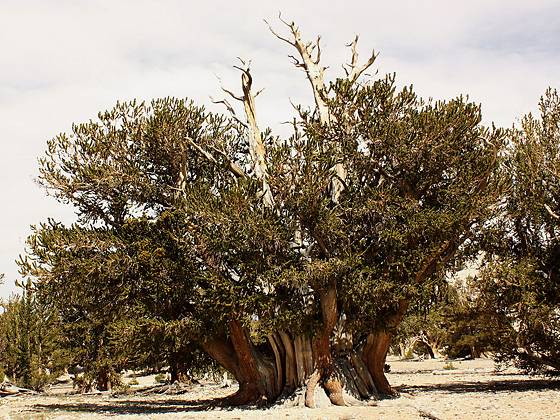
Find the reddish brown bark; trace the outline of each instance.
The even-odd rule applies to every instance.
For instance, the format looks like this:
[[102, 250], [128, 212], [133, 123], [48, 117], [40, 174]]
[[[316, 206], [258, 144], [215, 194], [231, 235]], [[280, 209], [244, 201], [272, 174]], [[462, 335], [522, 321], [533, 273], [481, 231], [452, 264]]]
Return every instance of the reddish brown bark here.
[[206, 353], [219, 364], [228, 371], [236, 378], [240, 375], [237, 357], [231, 341], [226, 338], [212, 337], [213, 338], [208, 338], [201, 342], [201, 346]]
[[272, 396], [268, 395], [266, 387], [263, 380], [260, 376], [252, 349], [252, 345], [249, 340], [244, 329], [238, 321], [233, 321], [229, 323], [230, 337], [214, 338], [208, 339], [201, 343], [204, 350], [215, 360], [235, 377], [239, 384], [239, 388], [237, 392], [226, 400], [228, 404], [239, 405], [264, 402]]
[[387, 395], [395, 395], [396, 393], [391, 387], [385, 375], [384, 369], [386, 358], [391, 342], [393, 332], [401, 322], [405, 314], [408, 307], [408, 300], [400, 299], [397, 311], [387, 319], [387, 329], [374, 332], [369, 334], [362, 353], [362, 358], [374, 382], [376, 388], [379, 393]]
[[226, 401], [230, 404], [271, 403], [283, 394], [290, 394], [298, 388], [306, 386], [305, 398], [299, 401], [310, 407], [315, 407], [316, 390], [318, 385], [323, 388], [332, 404], [345, 405], [356, 402], [356, 398], [369, 398], [377, 393], [375, 389], [375, 382], [371, 377], [368, 369], [359, 356], [350, 357], [347, 351], [343, 357], [336, 359], [331, 340], [338, 318], [336, 288], [332, 286], [320, 293], [323, 324], [313, 339], [306, 335], [293, 336], [283, 331], [271, 333], [268, 337], [269, 349], [262, 348], [258, 350], [252, 343], [247, 329], [236, 319], [228, 321], [228, 334], [221, 337], [207, 339], [201, 343], [204, 350], [222, 366], [234, 375], [239, 384], [239, 390]]
[[379, 393], [390, 395], [395, 395], [385, 375], [384, 368], [386, 357], [391, 341], [391, 334], [385, 331], [378, 332], [369, 334], [366, 344], [363, 351], [363, 359], [374, 382], [376, 388]]
[[[260, 402], [273, 401], [277, 396], [274, 388], [274, 376], [273, 372], [268, 371], [263, 365], [259, 366], [259, 358], [249, 338], [246, 330], [238, 320], [231, 320], [228, 325], [232, 344], [236, 354], [240, 372], [238, 379], [239, 385], [239, 390], [236, 396], [233, 397], [236, 402], [240, 404], [244, 404], [252, 402]], [[270, 377], [272, 372], [272, 378]]]
[[344, 399], [343, 392], [343, 387], [340, 381], [335, 375], [334, 362], [331, 346], [330, 339], [338, 319], [337, 298], [337, 292], [335, 283], [331, 282], [324, 291], [320, 292], [320, 302], [323, 325], [321, 329], [314, 338], [313, 343], [314, 367], [318, 377], [318, 382], [321, 382], [332, 404], [346, 406]]

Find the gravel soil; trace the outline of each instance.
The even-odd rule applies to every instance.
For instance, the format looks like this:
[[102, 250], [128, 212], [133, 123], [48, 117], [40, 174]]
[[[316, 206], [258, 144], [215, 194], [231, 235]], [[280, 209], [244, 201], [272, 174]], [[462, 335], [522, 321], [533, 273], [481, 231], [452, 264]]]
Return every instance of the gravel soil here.
[[378, 401], [373, 405], [358, 407], [332, 407], [320, 409], [292, 408], [277, 406], [262, 409], [253, 407], [235, 408], [220, 407], [219, 399], [235, 391], [235, 387], [223, 388], [219, 385], [210, 382], [192, 386], [180, 394], [165, 393], [161, 394], [141, 392], [144, 388], [155, 385], [153, 376], [137, 377], [138, 384], [131, 387], [131, 393], [123, 395], [112, 395], [108, 393], [99, 393], [84, 395], [74, 393], [68, 380], [63, 382], [41, 394], [16, 396], [0, 398], [0, 419], [112, 419], [119, 417], [130, 419], [353, 419], [560, 419], [560, 381], [539, 376], [529, 376], [521, 374], [514, 369], [496, 371], [493, 361], [486, 359], [464, 361], [452, 361], [434, 360], [410, 361], [390, 360], [391, 371], [388, 375], [389, 381], [400, 393], [400, 397]]

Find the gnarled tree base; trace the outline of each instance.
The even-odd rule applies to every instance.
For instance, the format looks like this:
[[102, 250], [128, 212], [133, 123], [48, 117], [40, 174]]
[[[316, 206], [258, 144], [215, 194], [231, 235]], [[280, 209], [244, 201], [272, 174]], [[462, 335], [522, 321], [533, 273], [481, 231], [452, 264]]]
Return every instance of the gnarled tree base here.
[[[256, 346], [252, 344], [248, 337], [238, 325], [230, 325], [232, 331], [231, 338], [207, 340], [203, 346], [210, 355], [234, 375], [239, 384], [239, 390], [224, 402], [231, 405], [265, 405], [277, 402], [292, 406], [323, 407], [329, 405], [347, 406], [362, 405], [379, 398], [379, 393], [394, 394], [388, 383], [383, 370], [388, 342], [384, 337], [379, 341], [368, 340], [363, 352], [359, 354], [349, 349], [346, 354], [333, 358], [329, 352], [327, 358], [318, 345], [313, 345], [313, 340], [307, 335], [292, 336], [283, 330], [269, 334], [267, 343]], [[328, 364], [323, 362], [328, 358]]]

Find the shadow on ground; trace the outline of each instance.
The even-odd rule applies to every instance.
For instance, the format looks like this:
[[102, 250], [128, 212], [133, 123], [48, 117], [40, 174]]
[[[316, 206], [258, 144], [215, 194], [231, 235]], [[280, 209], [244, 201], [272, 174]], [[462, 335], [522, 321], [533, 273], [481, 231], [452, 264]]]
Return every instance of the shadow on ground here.
[[188, 400], [168, 399], [155, 401], [123, 400], [106, 401], [97, 403], [93, 402], [88, 402], [41, 404], [35, 404], [31, 407], [32, 411], [37, 412], [59, 411], [79, 413], [91, 413], [116, 415], [135, 414], [142, 414], [146, 415], [155, 414], [161, 414], [183, 412], [197, 412], [217, 409], [228, 411], [237, 408], [224, 405], [224, 398], [220, 398], [210, 400], [206, 399], [202, 400]]
[[476, 392], [477, 393], [520, 392], [531, 391], [560, 390], [560, 380], [533, 379], [525, 380], [519, 380], [513, 379], [511, 380], [502, 380], [486, 382], [457, 382], [445, 384], [420, 385], [404, 386], [398, 387], [399, 392], [414, 394], [429, 392], [462, 393]]
[[[115, 415], [135, 414], [152, 415], [159, 414], [197, 412], [213, 410], [229, 411], [239, 407], [232, 407], [227, 405], [227, 398], [216, 398], [214, 399], [191, 400], [173, 399], [162, 399], [157, 401], [120, 399], [98, 402], [82, 402], [43, 404], [35, 404], [31, 406], [31, 413], [48, 413], [53, 411], [73, 413], [91, 413]], [[560, 380], [532, 379], [524, 380], [511, 379], [486, 382], [457, 382], [445, 384], [401, 386], [396, 388], [398, 392], [416, 395], [423, 393], [497, 393], [556, 390], [560, 390]], [[258, 407], [242, 407], [246, 409], [255, 409]]]

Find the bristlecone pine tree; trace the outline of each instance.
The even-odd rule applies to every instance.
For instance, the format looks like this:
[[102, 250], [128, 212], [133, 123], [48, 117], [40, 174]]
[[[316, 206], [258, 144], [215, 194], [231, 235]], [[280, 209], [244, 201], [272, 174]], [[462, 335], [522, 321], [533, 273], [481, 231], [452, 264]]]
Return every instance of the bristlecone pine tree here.
[[18, 386], [37, 390], [41, 390], [49, 383], [55, 380], [63, 371], [68, 360], [60, 332], [60, 324], [56, 312], [40, 303], [36, 298], [30, 283], [22, 287], [22, 295], [13, 297], [1, 304], [2, 310], [0, 317], [0, 363], [1, 381], [5, 375]]
[[[232, 404], [272, 402], [283, 396], [294, 396], [311, 408], [323, 403], [347, 405], [382, 394], [393, 394], [383, 370], [391, 338], [412, 300], [444, 280], [446, 270], [470, 256], [466, 244], [494, 211], [502, 184], [496, 171], [503, 142], [503, 132], [482, 127], [480, 107], [461, 97], [447, 102], [422, 102], [410, 88], [397, 89], [394, 76], [363, 80], [364, 73], [374, 62], [375, 54], [360, 66], [355, 39], [345, 77], [326, 83], [319, 42], [304, 43], [295, 24], [285, 22], [287, 35], [274, 34], [296, 50], [295, 65], [304, 71], [314, 94], [314, 109], [299, 108], [292, 137], [280, 140], [258, 126], [250, 69], [242, 62], [242, 91], [239, 95], [223, 89], [244, 106], [245, 118], [217, 116], [185, 100], [157, 99], [150, 104], [121, 103], [92, 122], [74, 126], [70, 135], [62, 134], [49, 141], [47, 154], [40, 160], [41, 181], [59, 201], [74, 205], [80, 220], [70, 227], [52, 221], [38, 227], [28, 241], [29, 255], [20, 263], [24, 272], [34, 279], [43, 297], [57, 304], [63, 320], [96, 323], [165, 324], [181, 339], [183, 349], [198, 348], [238, 379], [240, 389], [229, 399]], [[195, 352], [181, 361], [183, 369], [204, 359]]]
[[480, 308], [491, 322], [487, 323], [494, 332], [494, 347], [500, 361], [513, 361], [520, 367], [531, 371], [560, 370], [560, 98], [557, 91], [549, 88], [539, 102], [540, 118], [529, 115], [523, 118], [520, 129], [511, 130], [512, 141], [505, 162], [511, 178], [510, 187], [507, 191], [505, 205], [496, 225], [497, 241], [487, 251], [487, 263], [476, 285], [478, 290]]
[[486, 353], [494, 352], [494, 345], [499, 332], [493, 320], [495, 316], [487, 302], [481, 302], [479, 289], [477, 285], [478, 279], [470, 277], [466, 279], [459, 279], [438, 290], [439, 295], [432, 296], [428, 302], [416, 301], [399, 327], [392, 349], [403, 357], [412, 357], [414, 353], [425, 354], [432, 358], [445, 357], [455, 358], [460, 357], [471, 357], [476, 358]]

